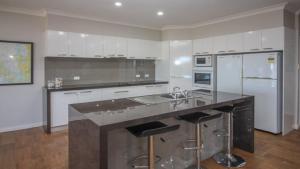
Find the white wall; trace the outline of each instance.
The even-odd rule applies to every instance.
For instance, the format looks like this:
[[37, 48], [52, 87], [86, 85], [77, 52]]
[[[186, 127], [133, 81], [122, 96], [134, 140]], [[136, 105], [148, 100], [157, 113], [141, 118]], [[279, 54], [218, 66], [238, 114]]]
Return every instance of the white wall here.
[[40, 126], [42, 121], [42, 91], [41, 89], [44, 83], [44, 62], [43, 62], [45, 19], [41, 17], [8, 13], [4, 12], [0, 12], [0, 21], [1, 25], [0, 38], [2, 40], [25, 41], [29, 41], [34, 42], [34, 84], [32, 85], [4, 86], [0, 86], [0, 131], [6, 131], [35, 126]]

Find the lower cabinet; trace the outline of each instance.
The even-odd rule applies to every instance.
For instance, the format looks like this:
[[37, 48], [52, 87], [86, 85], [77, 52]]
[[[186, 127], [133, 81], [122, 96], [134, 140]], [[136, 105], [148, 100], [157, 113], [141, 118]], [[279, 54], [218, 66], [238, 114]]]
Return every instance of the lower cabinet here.
[[63, 126], [68, 124], [68, 105], [71, 104], [89, 102], [105, 100], [117, 99], [121, 98], [134, 97], [146, 95], [159, 94], [168, 92], [168, 84], [159, 84], [155, 85], [135, 86], [124, 87], [106, 88], [99, 89], [83, 90], [66, 91], [51, 92], [51, 102], [50, 108], [51, 112], [51, 127], [56, 127]]

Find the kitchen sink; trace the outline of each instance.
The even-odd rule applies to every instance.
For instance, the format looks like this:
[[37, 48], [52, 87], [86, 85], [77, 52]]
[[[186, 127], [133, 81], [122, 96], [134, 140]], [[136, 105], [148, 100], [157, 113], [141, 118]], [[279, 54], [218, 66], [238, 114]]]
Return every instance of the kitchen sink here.
[[[163, 94], [159, 96], [165, 98], [166, 98], [174, 100], [176, 98], [173, 98], [173, 95], [169, 94]], [[183, 95], [177, 95], [177, 99], [182, 99], [186, 97]]]

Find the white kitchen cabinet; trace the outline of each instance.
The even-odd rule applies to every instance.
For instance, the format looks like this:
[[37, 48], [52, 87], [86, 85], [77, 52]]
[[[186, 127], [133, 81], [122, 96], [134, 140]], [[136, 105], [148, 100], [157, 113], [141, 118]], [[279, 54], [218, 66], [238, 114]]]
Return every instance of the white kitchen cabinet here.
[[133, 59], [140, 59], [144, 57], [143, 48], [144, 45], [142, 44], [144, 43], [143, 40], [135, 39], [128, 39], [128, 57], [126, 58]]
[[243, 34], [241, 33], [237, 33], [239, 34], [234, 34], [226, 35], [226, 52], [231, 53], [239, 52], [243, 52], [244, 47], [243, 44]]
[[143, 95], [150, 95], [159, 94], [168, 93], [168, 85], [166, 84], [158, 84], [156, 85], [149, 85], [143, 86], [143, 92], [139, 91], [141, 93], [143, 93]]
[[198, 55], [211, 54], [213, 50], [213, 39], [211, 38], [205, 38], [201, 39], [197, 39], [193, 41], [193, 53], [194, 55]]
[[192, 89], [192, 69], [193, 65], [192, 54], [192, 41], [188, 40], [184, 40], [186, 41], [171, 41], [170, 44], [170, 84], [171, 88], [174, 86], [178, 86], [182, 88], [182, 89], [186, 89], [188, 90]]
[[116, 88], [106, 88], [102, 90], [102, 96], [103, 100], [108, 100], [113, 99], [124, 98], [131, 97], [132, 93], [132, 88], [128, 87], [120, 87]]
[[157, 41], [144, 40], [144, 48], [142, 48], [144, 53], [144, 59], [160, 59], [161, 57], [161, 43]]
[[89, 102], [98, 101], [103, 99], [102, 96], [102, 90], [100, 89], [89, 89], [91, 90], [87, 89], [89, 90], [79, 90], [77, 93], [77, 102], [80, 103]]
[[123, 38], [115, 37], [105, 36], [104, 39], [104, 56], [107, 57], [127, 57], [127, 39]]
[[213, 40], [213, 53], [215, 54], [219, 54], [226, 53], [227, 49], [227, 36], [216, 36], [218, 37], [214, 37]]
[[48, 56], [52, 56], [56, 57], [57, 56], [64, 57], [68, 55], [68, 34], [67, 32], [57, 31], [49, 31], [51, 30], [47, 31], [47, 38], [46, 45], [47, 51], [46, 55]]
[[247, 52], [253, 52], [261, 50], [261, 31], [250, 31], [245, 33], [244, 34], [244, 51]]
[[96, 101], [102, 100], [102, 98], [101, 89], [93, 89], [89, 90], [76, 90], [72, 91], [54, 92], [51, 93], [51, 127], [56, 127], [66, 125], [68, 124], [68, 106], [69, 104], [80, 103]]
[[72, 33], [70, 32], [68, 36], [69, 50], [69, 56], [74, 57], [85, 57], [85, 39], [87, 36], [86, 34], [78, 33]]
[[262, 50], [283, 50], [284, 42], [284, 28], [282, 27], [278, 27], [280, 28], [275, 28], [263, 30], [261, 32]]
[[67, 91], [65, 92], [52, 92], [51, 95], [51, 103], [50, 107], [51, 111], [51, 127], [56, 127], [66, 125], [68, 124], [68, 105], [71, 104], [76, 103], [78, 102], [77, 91]]
[[88, 35], [86, 38], [86, 56], [89, 57], [103, 57], [104, 55], [104, 40], [103, 36], [93, 35]]
[[116, 38], [116, 57], [127, 57], [128, 51], [128, 44], [127, 39], [123, 38]]

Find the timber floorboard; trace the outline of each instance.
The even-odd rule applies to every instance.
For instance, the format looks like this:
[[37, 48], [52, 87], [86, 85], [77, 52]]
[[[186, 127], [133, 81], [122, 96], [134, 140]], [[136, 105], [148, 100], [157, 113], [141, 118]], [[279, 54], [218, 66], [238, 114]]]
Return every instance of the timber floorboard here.
[[[0, 169], [68, 169], [68, 134], [67, 130], [62, 131], [49, 135], [44, 133], [42, 128], [35, 128], [11, 132], [0, 133]], [[235, 154], [242, 156], [247, 161], [247, 165], [241, 169], [300, 169], [300, 130], [292, 132], [285, 136], [271, 134], [260, 131], [255, 131], [255, 153], [253, 154], [237, 149], [234, 150]], [[224, 167], [217, 165], [211, 158], [201, 163], [208, 169], [224, 169]]]

